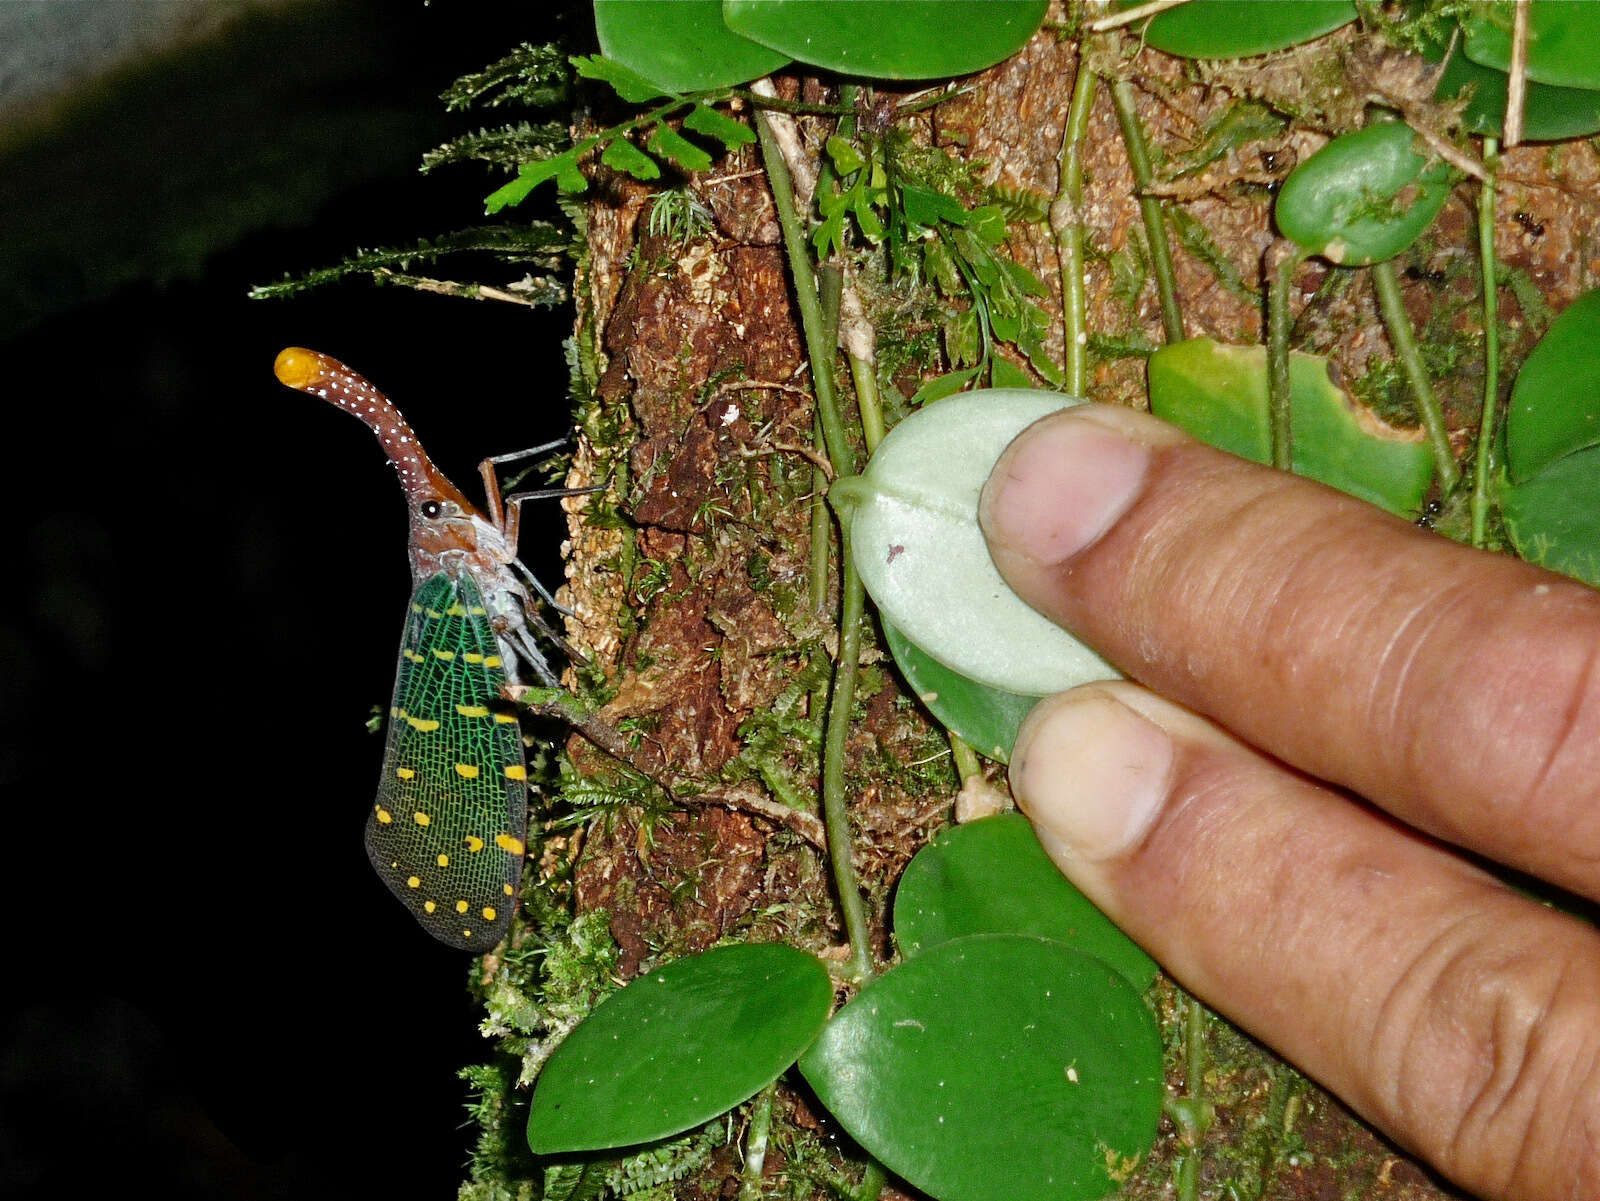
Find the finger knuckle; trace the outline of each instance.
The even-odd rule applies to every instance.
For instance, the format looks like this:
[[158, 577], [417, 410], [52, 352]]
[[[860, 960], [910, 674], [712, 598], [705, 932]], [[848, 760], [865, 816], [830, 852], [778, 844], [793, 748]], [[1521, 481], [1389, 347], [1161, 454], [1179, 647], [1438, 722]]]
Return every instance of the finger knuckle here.
[[1588, 933], [1574, 938], [1574, 925], [1553, 914], [1539, 938], [1506, 948], [1468, 933], [1478, 923], [1467, 921], [1433, 945], [1418, 968], [1421, 980], [1406, 1006], [1405, 1071], [1398, 1074], [1401, 1136], [1424, 1148], [1435, 1147], [1438, 1165], [1449, 1175], [1486, 1195], [1530, 1201], [1591, 1201], [1600, 1195], [1600, 941]]

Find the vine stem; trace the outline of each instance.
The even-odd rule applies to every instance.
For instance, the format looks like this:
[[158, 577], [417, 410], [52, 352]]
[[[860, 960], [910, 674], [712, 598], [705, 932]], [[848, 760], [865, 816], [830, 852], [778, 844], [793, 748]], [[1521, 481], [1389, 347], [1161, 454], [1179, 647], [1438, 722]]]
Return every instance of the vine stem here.
[[[845, 796], [845, 757], [860, 651], [860, 630], [865, 604], [864, 588], [851, 560], [847, 536], [841, 536], [841, 605], [837, 656], [823, 739], [822, 798], [829, 857], [850, 953], [846, 974], [858, 981], [872, 976], [873, 966], [865, 908], [852, 857], [853, 840]], [[817, 282], [802, 222], [795, 207], [791, 175], [767, 114], [758, 112], [754, 116], [760, 147], [779, 219], [809, 357], [818, 413], [835, 476], [853, 475], [857, 471], [855, 456], [841, 419], [833, 375], [834, 347], [827, 339]]]
[[855, 1194], [856, 1201], [877, 1201], [887, 1180], [887, 1171], [876, 1159], [869, 1159], [864, 1170], [861, 1184]]
[[1306, 257], [1306, 252], [1285, 239], [1279, 239], [1268, 252], [1276, 261], [1275, 267], [1269, 263], [1268, 280], [1268, 393], [1270, 440], [1273, 466], [1284, 471], [1293, 471], [1292, 387], [1289, 366], [1289, 348], [1290, 318], [1288, 297], [1295, 273]]
[[977, 755], [966, 741], [953, 730], [949, 730], [948, 739], [951, 748], [953, 761], [962, 784], [973, 778], [982, 776], [982, 768]]
[[852, 859], [853, 838], [845, 795], [846, 744], [850, 727], [860, 649], [860, 628], [864, 615], [865, 589], [851, 559], [848, 536], [841, 538], [841, 604], [838, 651], [824, 737], [822, 783], [824, 817], [830, 858], [850, 949], [848, 976], [861, 982], [873, 975], [873, 963], [868, 936], [865, 908]]
[[1176, 290], [1175, 273], [1165, 226], [1164, 210], [1160, 199], [1150, 193], [1154, 180], [1148, 148], [1137, 114], [1131, 85], [1123, 78], [1111, 80], [1111, 94], [1139, 195], [1139, 203], [1150, 247], [1153, 273], [1155, 277], [1162, 315], [1164, 335], [1167, 344], [1183, 341], [1185, 335]]
[[803, 227], [796, 210], [790, 172], [776, 142], [769, 115], [758, 111], [754, 116], [762, 155], [782, 230], [810, 365], [814, 395], [827, 449], [836, 476], [851, 475], [857, 471], [854, 452], [846, 434], [839, 409], [833, 369], [834, 352], [826, 337], [820, 294]]
[[1083, 167], [1081, 149], [1094, 99], [1095, 74], [1086, 61], [1080, 44], [1077, 73], [1061, 142], [1058, 191], [1049, 211], [1050, 225], [1055, 238], [1062, 290], [1064, 330], [1064, 390], [1071, 395], [1083, 396], [1086, 382], [1087, 344], [1085, 289], [1083, 269]]
[[760, 1092], [752, 1106], [745, 1144], [745, 1156], [738, 1201], [760, 1201], [762, 1194], [761, 1184], [766, 1153], [770, 1136], [773, 1096], [776, 1085], [774, 1081]]
[[867, 318], [857, 289], [847, 285], [843, 291], [840, 332], [851, 374], [860, 416], [864, 445], [870, 456], [886, 433], [876, 375], [876, 344], [875, 329]]
[[1429, 380], [1404, 306], [1392, 260], [1371, 264], [1370, 271], [1382, 316], [1392, 345], [1401, 363], [1435, 460], [1436, 471], [1446, 493], [1453, 488], [1460, 478], [1440, 407]]
[[1498, 412], [1499, 373], [1498, 317], [1495, 241], [1496, 176], [1499, 164], [1498, 139], [1486, 137], [1484, 143], [1484, 164], [1488, 178], [1480, 187], [1477, 216], [1483, 293], [1483, 319], [1485, 354], [1483, 407], [1478, 432], [1471, 503], [1471, 544], [1480, 548], [1485, 545], [1489, 494], [1489, 470]]

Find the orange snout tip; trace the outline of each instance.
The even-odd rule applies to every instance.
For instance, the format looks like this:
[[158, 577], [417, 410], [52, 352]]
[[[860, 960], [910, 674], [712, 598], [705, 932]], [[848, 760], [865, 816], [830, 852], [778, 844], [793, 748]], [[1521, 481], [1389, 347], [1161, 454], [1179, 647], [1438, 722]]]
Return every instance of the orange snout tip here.
[[313, 351], [298, 347], [290, 347], [283, 350], [277, 355], [274, 365], [274, 370], [278, 380], [289, 387], [303, 389], [315, 383], [325, 373], [321, 355]]

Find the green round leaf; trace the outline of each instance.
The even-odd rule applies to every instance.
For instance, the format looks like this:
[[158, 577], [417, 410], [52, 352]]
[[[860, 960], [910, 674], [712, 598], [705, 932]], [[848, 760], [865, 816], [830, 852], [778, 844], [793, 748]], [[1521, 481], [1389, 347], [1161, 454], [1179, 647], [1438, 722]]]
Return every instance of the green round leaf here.
[[980, 754], [1002, 763], [1007, 762], [1022, 720], [1038, 701], [1039, 696], [1018, 694], [980, 684], [950, 670], [917, 648], [880, 614], [880, 621], [889, 649], [908, 684], [936, 719]]
[[958, 394], [919, 410], [893, 428], [878, 447], [862, 475], [835, 481], [828, 495], [847, 527], [850, 553], [868, 592], [886, 617], [913, 644], [946, 667], [984, 685], [1020, 694], [1044, 695], [1097, 679], [1118, 678], [1118, 673], [1085, 646], [1023, 602], [1002, 580], [991, 559], [977, 521], [977, 506], [984, 481], [1006, 445], [1030, 423], [1078, 400], [1058, 393], [1021, 389], [990, 389]]
[[[1586, 136], [1600, 130], [1600, 92], [1528, 82], [1525, 89], [1523, 136], [1525, 141], [1557, 141]], [[1435, 89], [1436, 101], [1456, 100], [1466, 89], [1471, 89], [1463, 114], [1463, 126], [1473, 133], [1501, 137], [1508, 90], [1507, 73], [1471, 61], [1458, 49], [1449, 55]], [[1448, 38], [1427, 55], [1434, 62], [1444, 58]]]
[[1525, 362], [1514, 385], [1506, 425], [1507, 462], [1512, 480], [1523, 482], [1558, 458], [1600, 443], [1600, 288], [1583, 294], [1559, 315]]
[[730, 29], [799, 61], [846, 74], [880, 79], [918, 79], [962, 75], [985, 68], [1016, 53], [1039, 27], [1049, 4], [1045, 0], [723, 0], [724, 19]]
[[[1154, 16], [1142, 30], [1146, 43], [1168, 53], [1191, 58], [1226, 59], [1260, 55], [1317, 38], [1356, 19], [1357, 13], [1353, 0], [1194, 0]], [[1119, 8], [1131, 8], [1143, 0], [1121, 0]]]
[[1448, 195], [1452, 178], [1449, 167], [1415, 148], [1419, 140], [1407, 124], [1385, 121], [1334, 139], [1295, 169], [1281, 187], [1275, 206], [1275, 219], [1284, 234], [1305, 249], [1342, 265], [1364, 265], [1387, 259], [1406, 249], [1431, 223]]
[[1592, 447], [1560, 459], [1526, 481], [1508, 487], [1501, 500], [1508, 530], [1520, 557], [1600, 588], [1600, 447]]
[[557, 1049], [542, 1070], [529, 1107], [528, 1142], [534, 1153], [560, 1153], [627, 1146], [676, 1134], [709, 1120], [759, 1091], [785, 1070], [822, 1030], [834, 997], [828, 971], [814, 957], [782, 944], [744, 944], [724, 947], [684, 959], [640, 977], [604, 1001]]
[[593, 0], [598, 40], [605, 56], [628, 67], [661, 88], [678, 93], [706, 90], [747, 82], [776, 70], [789, 63], [789, 57], [732, 32], [723, 21], [721, 0]]
[[[1420, 513], [1434, 474], [1434, 461], [1420, 430], [1401, 430], [1385, 425], [1332, 382], [1327, 358], [1291, 351], [1290, 372], [1294, 471], [1405, 517]], [[1271, 462], [1266, 349], [1260, 345], [1236, 346], [1198, 337], [1161, 348], [1148, 361], [1151, 411], [1213, 446], [1262, 464]]]
[[1003, 814], [947, 829], [915, 856], [900, 878], [893, 907], [894, 930], [902, 953], [910, 957], [951, 940], [975, 934], [1000, 933], [1026, 934], [1055, 940], [1103, 960], [1142, 992], [1157, 974], [1157, 964], [1069, 882], [1042, 849], [1030, 823], [1019, 814]]
[[1071, 1201], [1108, 1196], [1133, 1169], [1155, 1136], [1164, 1090], [1160, 1043], [1153, 1018], [1132, 985], [1099, 960], [1052, 941], [1019, 935], [989, 934], [954, 940], [925, 951], [870, 983], [834, 1017], [799, 1066], [825, 1106], [867, 1151], [914, 1186], [941, 1201]]
[[[1526, 62], [1527, 78], [1540, 83], [1575, 88], [1600, 89], [1600, 8], [1590, 0], [1536, 0], [1530, 5]], [[1477, 4], [1462, 20], [1466, 56], [1481, 64], [1508, 72], [1511, 54], [1513, 5], [1509, 3]]]

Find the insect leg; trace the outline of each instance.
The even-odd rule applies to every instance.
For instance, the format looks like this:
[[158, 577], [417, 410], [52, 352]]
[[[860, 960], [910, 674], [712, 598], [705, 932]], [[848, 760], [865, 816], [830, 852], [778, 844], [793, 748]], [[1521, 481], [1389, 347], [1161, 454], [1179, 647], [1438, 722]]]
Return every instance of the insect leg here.
[[570, 441], [570, 435], [523, 450], [486, 458], [479, 463], [479, 471], [484, 484], [490, 522], [507, 534], [508, 541], [514, 545], [516, 529], [516, 505], [510, 505], [510, 525], [505, 524], [506, 506], [503, 502], [496, 469], [501, 464], [528, 459], [555, 449]]

